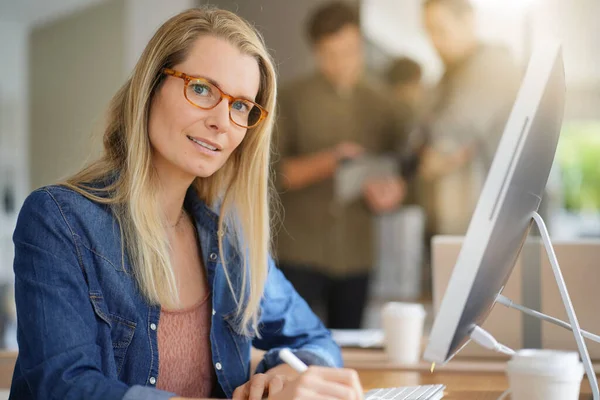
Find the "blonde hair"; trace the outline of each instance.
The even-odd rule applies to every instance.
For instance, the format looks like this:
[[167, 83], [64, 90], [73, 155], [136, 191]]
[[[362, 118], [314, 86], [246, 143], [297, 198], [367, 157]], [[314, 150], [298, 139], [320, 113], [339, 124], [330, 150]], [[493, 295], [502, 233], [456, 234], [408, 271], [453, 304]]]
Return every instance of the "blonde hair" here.
[[[242, 52], [255, 58], [260, 68], [260, 84], [256, 101], [270, 113], [260, 126], [248, 130], [244, 139], [222, 168], [208, 178], [196, 178], [192, 185], [200, 198], [210, 207], [219, 207], [219, 249], [223, 266], [229, 286], [236, 300], [239, 332], [248, 336], [258, 334], [258, 313], [268, 272], [268, 260], [270, 247], [269, 182], [270, 149], [276, 98], [276, 78], [273, 64], [260, 34], [243, 19], [230, 12], [210, 7], [189, 9], [173, 17], [161, 26], [147, 45], [130, 78], [115, 95], [109, 107], [107, 125], [104, 136], [104, 153], [102, 157], [63, 183], [93, 201], [110, 205], [117, 219], [139, 288], [149, 302], [167, 307], [178, 306], [179, 300], [175, 277], [172, 268], [163, 215], [156, 197], [158, 182], [152, 163], [152, 151], [148, 133], [149, 110], [153, 97], [163, 80], [162, 68], [175, 66], [184, 60], [196, 39], [203, 35], [212, 35], [226, 40]], [[235, 293], [223, 255], [223, 232], [227, 232], [244, 261], [240, 293]], [[109, 182], [99, 191], [92, 183], [97, 181]]]

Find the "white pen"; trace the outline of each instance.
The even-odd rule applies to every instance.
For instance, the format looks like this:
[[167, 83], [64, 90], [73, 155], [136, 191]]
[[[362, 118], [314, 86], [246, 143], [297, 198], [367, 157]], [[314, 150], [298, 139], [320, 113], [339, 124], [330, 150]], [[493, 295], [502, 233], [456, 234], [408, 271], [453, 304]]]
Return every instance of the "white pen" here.
[[288, 349], [285, 348], [279, 351], [279, 357], [292, 368], [299, 373], [305, 372], [309, 367], [303, 362]]

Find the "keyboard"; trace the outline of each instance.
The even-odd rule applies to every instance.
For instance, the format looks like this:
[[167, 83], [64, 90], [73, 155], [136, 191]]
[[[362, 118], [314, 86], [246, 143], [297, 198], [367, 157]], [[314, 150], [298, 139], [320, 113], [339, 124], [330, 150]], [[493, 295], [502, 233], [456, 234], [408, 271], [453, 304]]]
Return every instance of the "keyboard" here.
[[371, 390], [365, 394], [364, 400], [439, 400], [443, 398], [444, 394], [445, 385], [423, 385], [425, 386], [403, 387]]

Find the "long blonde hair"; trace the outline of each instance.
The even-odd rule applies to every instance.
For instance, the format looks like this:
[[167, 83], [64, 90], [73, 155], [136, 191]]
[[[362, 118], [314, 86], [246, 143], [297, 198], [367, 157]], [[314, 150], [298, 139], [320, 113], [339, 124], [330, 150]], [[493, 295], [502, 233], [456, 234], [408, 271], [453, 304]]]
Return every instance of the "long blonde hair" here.
[[[179, 298], [170, 258], [169, 247], [162, 213], [156, 197], [158, 183], [152, 162], [152, 151], [148, 133], [149, 110], [153, 97], [163, 80], [162, 68], [175, 66], [185, 60], [190, 49], [197, 38], [203, 35], [212, 35], [226, 40], [242, 52], [255, 58], [260, 68], [260, 85], [256, 101], [270, 113], [267, 119], [259, 126], [248, 131], [245, 138], [221, 169], [208, 178], [196, 178], [192, 185], [200, 198], [209, 206], [219, 206], [219, 249], [224, 270], [230, 287], [236, 300], [239, 332], [248, 335], [258, 334], [258, 313], [268, 272], [268, 259], [270, 247], [269, 182], [270, 149], [276, 98], [276, 77], [273, 64], [260, 34], [243, 19], [230, 12], [210, 7], [201, 7], [185, 11], [171, 18], [159, 28], [146, 47], [131, 76], [113, 98], [109, 107], [107, 125], [104, 136], [104, 153], [102, 157], [69, 179], [63, 184], [94, 201], [110, 205], [117, 219], [139, 288], [149, 302], [167, 307], [178, 306]], [[235, 294], [223, 253], [223, 232], [227, 232], [237, 248], [243, 261], [242, 284], [240, 292]], [[92, 183], [97, 181], [111, 182], [100, 191]]]

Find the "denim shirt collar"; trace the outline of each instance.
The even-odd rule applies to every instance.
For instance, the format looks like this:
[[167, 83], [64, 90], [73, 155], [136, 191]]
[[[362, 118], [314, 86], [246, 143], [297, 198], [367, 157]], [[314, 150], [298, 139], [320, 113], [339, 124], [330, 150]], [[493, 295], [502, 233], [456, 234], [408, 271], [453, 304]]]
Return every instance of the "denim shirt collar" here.
[[[218, 230], [219, 215], [208, 206], [204, 201], [200, 199], [194, 185], [191, 185], [188, 189], [184, 201], [184, 208], [192, 214], [194, 220], [202, 227], [215, 234]], [[218, 210], [220, 206], [214, 207]]]

